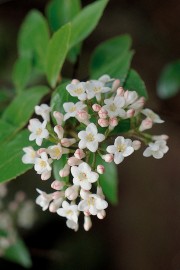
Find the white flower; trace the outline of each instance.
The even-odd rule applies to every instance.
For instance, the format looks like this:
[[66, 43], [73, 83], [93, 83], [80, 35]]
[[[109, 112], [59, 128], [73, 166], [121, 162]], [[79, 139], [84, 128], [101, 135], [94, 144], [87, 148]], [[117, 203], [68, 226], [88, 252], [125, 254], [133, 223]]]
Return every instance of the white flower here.
[[72, 174], [74, 178], [73, 177], [73, 181], [74, 185], [80, 186], [81, 188], [86, 190], [90, 190], [92, 185], [90, 184], [97, 181], [99, 176], [96, 172], [92, 172], [91, 169], [91, 168], [87, 163], [83, 162], [78, 167], [76, 166], [72, 166], [71, 171]]
[[126, 114], [124, 109], [123, 108], [124, 104], [125, 106], [125, 101], [124, 97], [119, 96], [115, 96], [115, 97], [116, 98], [112, 97], [108, 99], [106, 99], [105, 98], [104, 103], [107, 104], [102, 107], [108, 112], [108, 116], [111, 118], [119, 116], [120, 117], [125, 117], [125, 113]]
[[61, 157], [63, 153], [63, 150], [60, 143], [56, 144], [58, 145], [49, 146], [48, 149], [48, 151], [47, 151], [51, 158], [54, 159], [59, 160]]
[[97, 80], [105, 84], [106, 83], [110, 81], [111, 80], [112, 80], [110, 76], [106, 74], [104, 75], [103, 75]]
[[45, 121], [42, 123], [37, 119], [32, 119], [31, 118], [30, 123], [28, 127], [30, 131], [31, 132], [32, 132], [29, 137], [30, 142], [31, 141], [36, 140], [36, 144], [39, 146], [41, 146], [42, 142], [44, 138], [48, 138], [49, 134], [48, 130], [46, 128], [47, 121]]
[[66, 86], [66, 90], [68, 91], [71, 96], [76, 97], [80, 100], [86, 100], [86, 93], [85, 91], [86, 87], [86, 83], [84, 82], [79, 82], [81, 83], [74, 84], [70, 84]]
[[35, 150], [30, 146], [28, 147], [24, 147], [23, 150], [25, 153], [22, 158], [22, 162], [26, 164], [34, 164], [35, 160], [38, 156]]
[[47, 193], [42, 191], [38, 189], [36, 189], [39, 194], [41, 194], [37, 197], [36, 202], [36, 204], [41, 206], [43, 211], [47, 210], [51, 201], [52, 201], [52, 198], [53, 194], [51, 193], [52, 194], [47, 194]]
[[158, 116], [160, 115], [158, 115], [151, 110], [149, 109], [145, 109], [140, 112], [145, 115], [147, 117], [153, 121], [151, 122], [158, 123], [162, 123], [165, 121], [163, 120]]
[[71, 117], [76, 117], [78, 111], [83, 109], [87, 106], [81, 102], [81, 101], [76, 103], [71, 102], [67, 102], [63, 104], [63, 107], [66, 113], [64, 116], [64, 121], [65, 121]]
[[67, 201], [63, 201], [62, 206], [62, 208], [60, 208], [57, 210], [57, 214], [63, 217], [65, 217], [69, 220], [73, 221], [73, 222], [77, 223], [78, 219], [78, 214], [79, 214], [77, 205], [73, 204], [70, 205]]
[[150, 157], [152, 155], [154, 158], [159, 159], [163, 157], [165, 153], [167, 153], [169, 149], [169, 147], [165, 144], [168, 143], [164, 140], [157, 140], [157, 141], [153, 143], [149, 143], [149, 147], [147, 147], [143, 153], [143, 156], [148, 157]]
[[[43, 177], [42, 180], [45, 180], [49, 178], [50, 177], [52, 168], [51, 168], [50, 164], [52, 163], [52, 159], [49, 159], [46, 152], [42, 152], [40, 156], [40, 158], [36, 158], [34, 168], [36, 170], [38, 174], [42, 174]], [[44, 177], [45, 175], [45, 179]]]
[[74, 221], [68, 219], [66, 222], [67, 227], [74, 230], [75, 231], [77, 231], [79, 226], [77, 222], [76, 224]]
[[80, 202], [78, 206], [78, 210], [83, 212], [88, 213], [92, 215], [97, 215], [100, 210], [103, 210], [107, 208], [108, 207], [108, 203], [97, 195], [95, 194], [91, 194], [85, 199], [80, 201]]
[[105, 87], [103, 82], [94, 80], [89, 82], [86, 85], [87, 98], [90, 99], [92, 99], [94, 96], [99, 102], [101, 99], [101, 93], [106, 93], [110, 91], [111, 89], [109, 87]]
[[73, 185], [69, 187], [65, 190], [65, 197], [69, 199], [70, 200], [76, 200], [77, 196], [78, 198], [79, 192], [79, 186]]
[[134, 150], [132, 146], [132, 141], [129, 139], [125, 139], [124, 137], [120, 136], [118, 136], [115, 140], [115, 141], [114, 145], [111, 145], [107, 147], [107, 152], [111, 154], [114, 154], [114, 162], [117, 164], [121, 163], [123, 161], [124, 157], [126, 157], [130, 155], [134, 152]]
[[124, 95], [125, 101], [125, 105], [127, 106], [132, 104], [137, 101], [138, 97], [138, 95], [136, 91], [127, 91], [129, 90], [125, 91]]
[[46, 104], [42, 104], [39, 106], [35, 106], [35, 113], [38, 115], [42, 116], [43, 119], [47, 121], [50, 121], [50, 116], [51, 108]]
[[97, 127], [96, 127], [94, 123], [90, 123], [86, 128], [86, 131], [80, 131], [78, 134], [79, 139], [80, 137], [79, 148], [82, 149], [87, 148], [92, 152], [96, 152], [98, 148], [98, 143], [101, 142], [105, 139], [105, 136], [102, 134], [98, 133]]

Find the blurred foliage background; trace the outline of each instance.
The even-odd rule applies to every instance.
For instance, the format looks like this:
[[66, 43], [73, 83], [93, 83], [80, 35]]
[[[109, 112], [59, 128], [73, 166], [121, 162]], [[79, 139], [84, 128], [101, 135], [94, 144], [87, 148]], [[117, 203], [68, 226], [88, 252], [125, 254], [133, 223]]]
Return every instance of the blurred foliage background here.
[[[157, 95], [157, 83], [164, 66], [180, 57], [180, 41], [179, 37], [180, 29], [179, 17], [180, 11], [180, 2], [176, 0], [169, 1], [165, 0], [152, 0], [148, 1], [136, 0], [110, 0], [103, 17], [96, 29], [85, 42], [83, 46], [83, 52], [80, 58], [79, 70], [77, 75], [79, 79], [87, 78], [88, 70], [88, 63], [92, 50], [102, 41], [113, 36], [128, 33], [132, 36], [135, 55], [132, 65], [141, 75], [147, 86], [149, 97], [148, 105], [165, 120], [165, 124], [155, 129], [158, 134], [163, 132], [170, 135], [169, 145], [171, 149], [162, 160], [146, 159], [142, 157], [142, 151], [138, 151], [121, 165], [119, 167], [119, 202], [117, 206], [108, 207], [107, 216], [103, 221], [93, 220], [93, 228], [87, 233], [81, 228], [76, 234], [66, 228], [64, 220], [56, 215], [42, 212], [40, 208], [36, 206], [37, 216], [35, 228], [23, 236], [30, 250], [34, 263], [32, 270], [42, 267], [43, 269], [84, 270], [100, 269], [115, 270], [180, 270], [180, 160], [179, 156], [180, 142], [179, 138], [180, 106], [180, 94], [162, 101]], [[19, 27], [29, 10], [35, 8], [43, 12], [48, 1], [42, 0], [14, 0], [10, 1], [0, 0], [0, 96], [4, 104], [8, 104], [13, 96], [13, 87], [11, 83], [12, 66], [17, 56], [16, 40]], [[44, 189], [44, 185], [34, 172], [30, 172], [9, 183], [11, 194], [20, 189], [25, 190], [30, 198], [35, 199], [37, 195], [35, 190], [36, 186]], [[9, 266], [19, 270], [23, 268], [0, 259], [0, 268], [5, 269]], [[67, 63], [63, 74], [71, 76], [72, 71]], [[93, 1], [83, 0], [81, 4], [85, 5]], [[4, 107], [0, 106], [0, 114]]]

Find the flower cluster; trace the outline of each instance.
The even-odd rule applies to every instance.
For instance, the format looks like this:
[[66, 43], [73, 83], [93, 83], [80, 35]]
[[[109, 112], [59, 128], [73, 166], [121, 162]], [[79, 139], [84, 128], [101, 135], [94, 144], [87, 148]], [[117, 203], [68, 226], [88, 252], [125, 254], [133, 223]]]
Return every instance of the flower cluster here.
[[[160, 117], [150, 109], [144, 109], [145, 97], [139, 97], [137, 92], [125, 90], [120, 84], [119, 80], [110, 78], [108, 75], [104, 75], [97, 80], [82, 82], [74, 80], [63, 89], [69, 93], [68, 102], [64, 102], [63, 107], [60, 111], [52, 111], [52, 108], [45, 104], [35, 107], [36, 114], [42, 118], [42, 122], [37, 118], [31, 119], [29, 126], [30, 133], [29, 140], [31, 141], [35, 140], [37, 145], [41, 147], [36, 151], [30, 146], [23, 149], [25, 153], [22, 159], [24, 163], [33, 164], [36, 172], [41, 175], [42, 181], [51, 178], [53, 167], [59, 164], [58, 171], [58, 175], [51, 185], [54, 192], [48, 194], [38, 189], [39, 196], [37, 198], [36, 203], [41, 206], [43, 210], [48, 210], [54, 212], [61, 216], [66, 218], [66, 224], [70, 229], [78, 230], [78, 218], [80, 213], [84, 213], [84, 229], [88, 230], [92, 227], [91, 216], [97, 216], [100, 220], [105, 217], [108, 204], [102, 191], [100, 177], [102, 180], [105, 173], [105, 166], [108, 170], [108, 163], [114, 162], [119, 165], [123, 160], [141, 147], [141, 141], [147, 146], [143, 154], [146, 157], [152, 156], [157, 159], [161, 158], [168, 150], [166, 143], [168, 135], [153, 136], [143, 131], [151, 128], [154, 123], [163, 123]], [[129, 127], [126, 131], [126, 139], [122, 134], [122, 127], [124, 122]], [[41, 145], [46, 140], [45, 146]]]
[[31, 228], [34, 222], [35, 216], [34, 209], [34, 205], [32, 201], [26, 199], [25, 193], [20, 191], [16, 193], [14, 200], [8, 203], [8, 204], [4, 202], [6, 198], [7, 192], [7, 187], [5, 184], [1, 184], [0, 187], [0, 256], [3, 256], [7, 249], [11, 246], [16, 243], [17, 239], [17, 231], [16, 226], [27, 229]]

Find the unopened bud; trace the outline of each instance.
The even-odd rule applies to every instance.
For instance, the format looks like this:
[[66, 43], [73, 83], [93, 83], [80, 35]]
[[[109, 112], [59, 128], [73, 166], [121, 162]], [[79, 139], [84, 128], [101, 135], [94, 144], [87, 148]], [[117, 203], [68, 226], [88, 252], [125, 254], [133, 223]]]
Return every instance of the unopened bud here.
[[132, 143], [132, 148], [133, 146], [134, 150], [139, 150], [141, 146], [141, 142], [137, 140], [134, 140]]
[[64, 137], [61, 141], [61, 145], [65, 147], [68, 147], [74, 144], [75, 142], [76, 144], [76, 139], [72, 138], [71, 139], [65, 138]]
[[112, 85], [112, 90], [115, 91], [116, 91], [120, 84], [120, 81], [121, 80], [118, 79], [114, 80], [114, 81]]
[[75, 158], [79, 159], [83, 159], [85, 157], [85, 153], [84, 152], [82, 149], [77, 149], [74, 154]]
[[65, 191], [65, 197], [66, 197], [70, 200], [75, 200], [78, 196], [79, 187], [75, 185], [68, 187]]
[[52, 194], [52, 199], [55, 200], [59, 199], [64, 197], [64, 191], [57, 191]]
[[105, 210], [100, 210], [99, 212], [98, 210], [97, 216], [100, 220], [101, 219], [105, 218], [106, 214]]
[[103, 174], [105, 171], [105, 169], [103, 165], [98, 165], [97, 167], [97, 171], [99, 174]]
[[71, 84], [78, 84], [80, 81], [76, 79], [73, 79], [71, 82]]
[[81, 160], [75, 157], [70, 157], [68, 160], [68, 164], [71, 166], [76, 166], [81, 164], [83, 162]]
[[108, 119], [100, 118], [98, 119], [98, 123], [101, 127], [105, 127], [109, 126], [109, 122]]
[[129, 109], [126, 113], [127, 118], [130, 118], [134, 116], [135, 112], [135, 110], [133, 109]]
[[55, 111], [54, 110], [53, 115], [58, 125], [62, 125], [63, 119], [64, 118], [63, 114], [57, 111]]
[[52, 182], [51, 187], [54, 189], [60, 191], [58, 190], [62, 190], [65, 184], [65, 182], [56, 180]]
[[115, 117], [109, 119], [109, 123], [111, 127], [114, 127], [118, 125], [118, 119]]
[[101, 187], [99, 185], [97, 188], [97, 192], [96, 192], [98, 196], [102, 199], [105, 199], [105, 197]]
[[124, 94], [124, 89], [122, 87], [118, 87], [117, 92], [117, 96], [123, 96]]
[[102, 157], [106, 162], [111, 163], [113, 160], [113, 154], [105, 154], [107, 155], [103, 155]]
[[51, 171], [46, 171], [42, 173], [41, 176], [41, 180], [44, 180], [42, 181], [47, 180], [49, 179], [51, 175]]
[[84, 227], [85, 231], [89, 231], [92, 226], [92, 224], [90, 216], [84, 216]]
[[134, 110], [138, 110], [142, 109], [145, 103], [145, 99], [146, 98], [142, 97], [140, 98], [135, 102], [131, 105], [130, 104], [130, 108], [133, 108]]
[[141, 132], [143, 131], [151, 128], [153, 124], [153, 121], [149, 118], [147, 118], [142, 121], [140, 126], [139, 129]]
[[57, 135], [59, 139], [62, 139], [64, 134], [64, 129], [61, 127], [63, 126], [57, 125], [54, 127], [54, 130]]
[[40, 155], [44, 152], [47, 152], [47, 149], [45, 148], [41, 148], [37, 150], [37, 154]]
[[86, 190], [82, 189], [81, 188], [80, 193], [81, 198], [85, 200], [86, 199], [87, 199], [90, 194], [90, 192]]
[[89, 119], [89, 113], [88, 115], [87, 111], [83, 110], [79, 110], [77, 113], [77, 117], [79, 121], [85, 120]]
[[55, 213], [59, 208], [62, 204], [63, 200], [63, 198], [58, 198], [60, 199], [57, 199], [51, 202], [49, 207], [49, 211], [53, 213]]
[[70, 173], [70, 166], [67, 164], [66, 164], [63, 169], [62, 168], [59, 172], [60, 177], [65, 177], [69, 175]]
[[104, 108], [103, 109], [102, 107], [98, 113], [99, 117], [103, 119], [107, 118], [108, 113], [107, 112]]
[[92, 111], [99, 112], [101, 110], [101, 106], [98, 104], [93, 104], [92, 109], [94, 110]]

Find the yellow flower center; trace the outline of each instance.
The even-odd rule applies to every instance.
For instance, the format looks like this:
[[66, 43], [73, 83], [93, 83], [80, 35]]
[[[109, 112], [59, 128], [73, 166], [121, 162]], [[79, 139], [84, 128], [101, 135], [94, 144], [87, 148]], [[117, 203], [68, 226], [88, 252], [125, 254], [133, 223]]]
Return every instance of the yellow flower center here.
[[101, 92], [101, 87], [94, 87], [94, 92], [96, 93]]
[[90, 133], [86, 136], [86, 140], [89, 142], [95, 141], [94, 140], [94, 135], [91, 133]]
[[61, 154], [61, 150], [57, 147], [56, 146], [53, 150], [53, 152], [54, 156], [59, 157]]
[[116, 105], [113, 103], [109, 106], [110, 111], [115, 112], [117, 109]]
[[75, 112], [76, 110], [76, 106], [72, 106], [74, 107], [71, 107], [70, 112]]
[[84, 172], [80, 172], [79, 176], [79, 180], [82, 181], [86, 179], [86, 174]]
[[41, 135], [42, 131], [41, 127], [40, 129], [39, 127], [36, 131], [36, 135]]
[[41, 160], [39, 164], [41, 166], [39, 167], [45, 168], [46, 166], [46, 162], [43, 160]]
[[118, 152], [122, 152], [126, 149], [126, 145], [124, 144], [119, 144], [117, 147]]
[[74, 94], [75, 93], [79, 95], [83, 93], [83, 89], [81, 88], [77, 88], [74, 90]]

